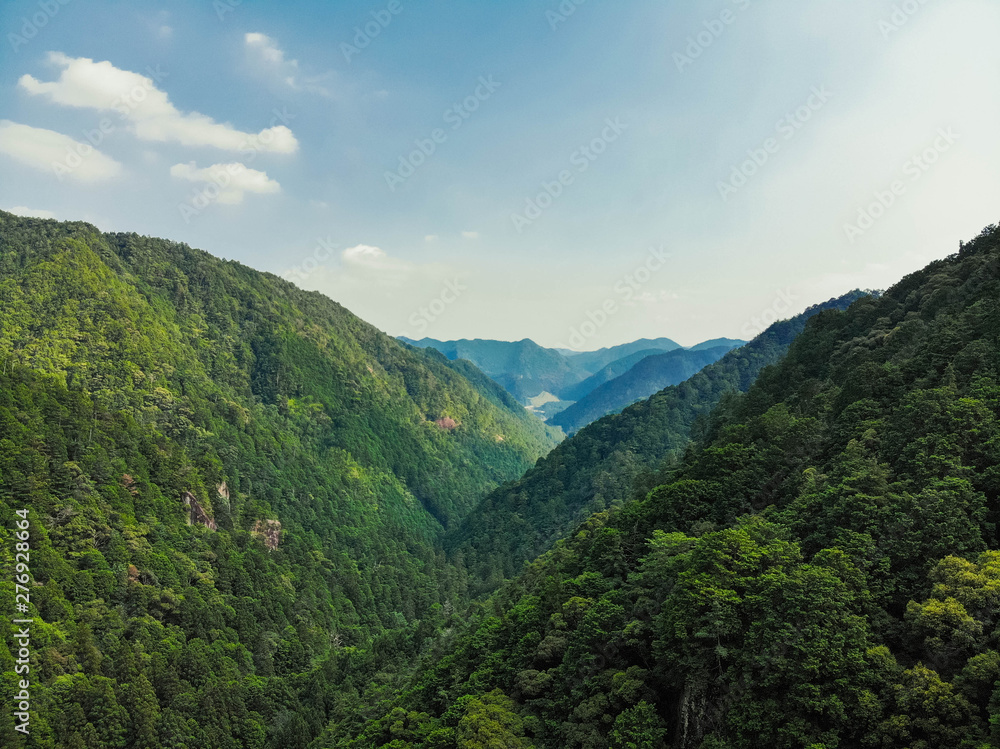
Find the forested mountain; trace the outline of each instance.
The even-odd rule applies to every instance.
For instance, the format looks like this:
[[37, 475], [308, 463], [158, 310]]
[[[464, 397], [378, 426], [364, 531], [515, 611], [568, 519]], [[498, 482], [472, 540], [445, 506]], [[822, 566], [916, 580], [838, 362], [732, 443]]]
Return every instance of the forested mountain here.
[[856, 291], [813, 307], [790, 320], [777, 322], [748, 344], [729, 353], [679, 385], [668, 387], [646, 400], [630, 406], [621, 413], [594, 422], [564, 442], [518, 480], [505, 484], [484, 498], [479, 506], [445, 536], [448, 548], [471, 573], [475, 593], [491, 591], [504, 579], [516, 574], [525, 562], [533, 559], [593, 513], [618, 504], [630, 497], [636, 480], [643, 486], [688, 446], [693, 428], [728, 393], [742, 392], [749, 388], [763, 368], [780, 360], [811, 316], [828, 309], [842, 310], [867, 293]]
[[[88, 224], [27, 219], [0, 212], [0, 551], [4, 569], [13, 570], [15, 511], [29, 510], [32, 616], [32, 734], [23, 746], [68, 749], [116, 747], [301, 748], [325, 725], [331, 704], [383, 667], [406, 662], [464, 591], [463, 573], [445, 562], [440, 541], [444, 527], [463, 518], [485, 491], [520, 475], [555, 443], [548, 429], [481, 374], [396, 342], [321, 295], [183, 245], [129, 234], [102, 234]], [[0, 736], [13, 737], [14, 661], [6, 647], [0, 650]], [[3, 611], [14, 612], [13, 572], [0, 580]], [[0, 634], [11, 643], [11, 616], [0, 619]]]
[[524, 405], [532, 398], [544, 392], [555, 393], [569, 383], [576, 383], [591, 374], [554, 350], [545, 348], [528, 339], [515, 342], [484, 340], [463, 340], [443, 342], [428, 338], [417, 340], [401, 339], [414, 347], [435, 349], [451, 360], [462, 359], [470, 361], [512, 394]]
[[[859, 299], [845, 312], [815, 314], [781, 362], [764, 370], [747, 393], [721, 403], [694, 448], [639, 500], [593, 516], [496, 595], [457, 632], [444, 631], [415, 679], [371, 714], [346, 716], [317, 747], [533, 747], [537, 749], [811, 747], [977, 748], [1000, 745], [1000, 536], [1000, 229], [993, 226], [953, 255], [905, 278], [882, 296]], [[562, 447], [581, 447], [580, 437], [649, 412], [660, 397], [598, 423]]]
[[746, 343], [746, 341], [737, 339], [723, 338], [718, 338], [702, 342], [689, 348], [690, 351], [696, 351], [720, 347], [724, 347], [728, 349], [736, 348]]
[[563, 389], [560, 394], [566, 401], [578, 402], [600, 386], [624, 374], [634, 366], [647, 357], [658, 354], [663, 352], [655, 349], [643, 349], [608, 364], [594, 374], [579, 383]]
[[618, 412], [634, 402], [645, 399], [664, 388], [684, 381], [706, 366], [715, 362], [734, 347], [725, 345], [706, 349], [678, 350], [644, 357], [619, 376], [598, 386], [575, 403], [551, 418], [548, 423], [561, 427], [568, 434], [574, 434], [588, 424], [606, 415]]
[[581, 367], [591, 373], [595, 373], [604, 367], [618, 360], [632, 355], [639, 351], [646, 350], [655, 350], [665, 352], [682, 348], [677, 342], [665, 337], [653, 339], [644, 338], [624, 344], [600, 349], [595, 351], [575, 352], [568, 354], [575, 366]]
[[470, 361], [511, 393], [524, 405], [537, 396], [547, 393], [565, 401], [575, 401], [605, 380], [593, 381], [589, 389], [583, 390], [581, 384], [607, 366], [640, 351], [663, 352], [681, 348], [677, 343], [667, 338], [646, 339], [589, 352], [573, 352], [545, 348], [528, 339], [515, 342], [476, 339], [472, 340], [442, 341], [429, 338], [418, 340], [401, 337], [402, 341], [419, 348], [432, 348], [442, 353], [450, 360], [464, 359]]

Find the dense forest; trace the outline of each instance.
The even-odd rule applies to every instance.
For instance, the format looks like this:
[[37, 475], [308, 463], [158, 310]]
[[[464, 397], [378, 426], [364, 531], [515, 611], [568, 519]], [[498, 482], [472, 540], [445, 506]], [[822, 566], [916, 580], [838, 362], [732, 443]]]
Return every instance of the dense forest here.
[[[27, 507], [31, 524], [32, 733], [12, 746], [82, 749], [506, 749], [969, 748], [1000, 746], [1000, 231], [996, 226], [883, 293], [856, 291], [777, 324], [684, 382], [590, 425], [565, 442], [472, 364], [394, 341], [320, 295], [177, 243], [0, 213], [0, 513], [0, 558], [13, 569], [15, 512]], [[0, 648], [0, 737], [13, 734], [14, 659]], [[14, 581], [0, 578], [0, 606], [13, 611]], [[10, 644], [15, 626], [3, 616], [0, 631]]]
[[[464, 574], [445, 561], [441, 541], [445, 528], [461, 520], [483, 493], [521, 473], [555, 444], [556, 435], [484, 377], [394, 341], [319, 294], [303, 292], [285, 281], [171, 242], [0, 213], [0, 560], [13, 569], [15, 511], [29, 509], [34, 629], [31, 747], [302, 747], [325, 726], [326, 704], [385, 663], [407, 662], [424, 636], [464, 597]], [[13, 735], [14, 663], [7, 648], [0, 650], [0, 737]], [[3, 611], [14, 611], [13, 574], [0, 580]], [[0, 631], [9, 643], [13, 624], [5, 616]]]
[[728, 395], [746, 391], [765, 367], [778, 362], [812, 316], [824, 310], [842, 310], [869, 292], [855, 291], [812, 307], [792, 319], [775, 323], [750, 343], [731, 352], [679, 385], [668, 387], [648, 399], [592, 424], [561, 444], [517, 481], [507, 483], [489, 494], [466, 519], [449, 530], [444, 542], [459, 565], [471, 573], [471, 591], [478, 595], [494, 590], [503, 580], [519, 573], [524, 563], [540, 555], [590, 515], [617, 505], [651, 488], [687, 447], [693, 434], [704, 429], [713, 407]]
[[663, 481], [637, 500], [592, 516], [476, 611], [462, 629], [443, 632], [407, 689], [384, 701], [375, 716], [345, 716], [318, 747], [462, 747], [469, 746], [626, 748], [823, 747], [975, 748], [1000, 745], [1000, 654], [996, 648], [1000, 624], [1000, 383], [1000, 229], [992, 226], [955, 254], [905, 278], [882, 296], [859, 299], [845, 312], [825, 311], [813, 317], [779, 364], [766, 368], [746, 394], [720, 403], [699, 440]]

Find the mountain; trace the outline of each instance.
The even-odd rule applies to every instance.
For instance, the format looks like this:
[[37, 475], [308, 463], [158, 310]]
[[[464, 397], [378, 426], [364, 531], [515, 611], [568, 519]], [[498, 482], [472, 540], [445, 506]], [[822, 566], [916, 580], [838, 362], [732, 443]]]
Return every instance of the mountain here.
[[[463, 593], [463, 576], [445, 561], [440, 541], [445, 528], [461, 520], [482, 494], [521, 474], [555, 444], [552, 432], [473, 367], [401, 345], [324, 296], [177, 243], [128, 234], [102, 234], [88, 224], [25, 219], [0, 211], [0, 553], [12, 571], [15, 519], [29, 552], [32, 634], [30, 747], [300, 747], [325, 724], [329, 705], [344, 684], [414, 655], [422, 636]], [[0, 650], [0, 734], [13, 737], [15, 662], [6, 647]], [[0, 581], [3, 610], [14, 612], [14, 577]], [[17, 627], [5, 616], [0, 635], [9, 639]]]
[[631, 356], [640, 351], [647, 350], [654, 350], [666, 352], [682, 348], [679, 344], [668, 338], [663, 337], [655, 339], [641, 339], [628, 343], [593, 351], [575, 353], [572, 357], [574, 365], [585, 370], [590, 374], [594, 374], [604, 367], [623, 358]]
[[958, 252], [910, 275], [880, 296], [860, 299], [846, 311], [815, 314], [778, 364], [764, 370], [745, 394], [720, 404], [694, 448], [635, 501], [591, 517], [465, 620], [458, 631], [443, 630], [413, 679], [365, 716], [343, 714], [323, 740], [334, 747], [458, 747], [489, 734], [493, 745], [560, 749], [564, 747], [775, 747], [986, 747], [998, 744], [1000, 584], [1000, 228], [993, 225]]
[[578, 401], [550, 419], [551, 424], [562, 427], [567, 434], [573, 434], [588, 424], [606, 415], [617, 412], [637, 401], [645, 399], [666, 387], [682, 382], [706, 366], [715, 362], [731, 350], [734, 346], [721, 346], [707, 349], [678, 350], [644, 357], [621, 375], [595, 388]]
[[575, 402], [584, 398], [598, 387], [624, 374], [645, 358], [662, 352], [656, 349], [643, 349], [614, 361], [604, 367], [586, 379], [576, 384], [563, 389], [560, 394], [567, 401]]
[[452, 360], [465, 358], [502, 386], [525, 406], [528, 400], [545, 392], [554, 393], [569, 383], [577, 382], [585, 377], [584, 370], [556, 351], [542, 347], [528, 339], [516, 342], [476, 340], [440, 341], [428, 338], [417, 340], [402, 338], [406, 343], [419, 348], [433, 348]]
[[724, 347], [728, 350], [744, 345], [746, 341], [737, 339], [723, 338], [718, 338], [703, 342], [689, 348], [688, 351], [697, 351], [720, 347]]
[[745, 346], [733, 350], [686, 381], [667, 388], [619, 413], [592, 423], [554, 449], [521, 478], [504, 485], [485, 497], [465, 519], [447, 532], [446, 547], [470, 572], [472, 589], [478, 594], [494, 589], [504, 579], [517, 573], [525, 562], [536, 557], [591, 514], [622, 502], [629, 495], [634, 482], [659, 470], [670, 457], [678, 455], [687, 447], [697, 419], [704, 419], [726, 394], [746, 391], [764, 368], [779, 361], [810, 318], [826, 310], [842, 310], [867, 294], [856, 291], [811, 308], [790, 320], [778, 322]]
[[[660, 352], [682, 348], [669, 338], [645, 339], [596, 351], [582, 352], [544, 348], [529, 339], [515, 342], [476, 339], [472, 340], [444, 341], [428, 338], [418, 340], [400, 337], [403, 342], [418, 348], [434, 348], [451, 360], [467, 359], [514, 395], [522, 404], [536, 406], [555, 401], [573, 401], [589, 392], [581, 390], [581, 384], [603, 368], [621, 359], [632, 357], [639, 351]], [[541, 396], [541, 402], [533, 401]], [[594, 387], [601, 382], [594, 381]]]

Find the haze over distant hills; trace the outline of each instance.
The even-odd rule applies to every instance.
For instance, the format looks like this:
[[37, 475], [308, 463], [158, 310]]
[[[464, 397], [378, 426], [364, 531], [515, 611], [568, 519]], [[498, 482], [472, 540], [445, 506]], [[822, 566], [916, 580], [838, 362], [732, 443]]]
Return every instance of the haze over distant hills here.
[[705, 367], [721, 358], [733, 348], [737, 348], [743, 343], [738, 341], [735, 345], [729, 344], [705, 349], [677, 350], [645, 356], [619, 376], [605, 382], [587, 393], [576, 402], [552, 417], [548, 422], [562, 427], [567, 434], [572, 434], [588, 424], [606, 415], [614, 413], [667, 387], [681, 383]]
[[[642, 339], [619, 345], [586, 352], [545, 348], [529, 339], [513, 342], [480, 339], [470, 340], [442, 341], [430, 338], [418, 340], [400, 337], [402, 341], [419, 348], [433, 348], [452, 360], [465, 359], [471, 362], [541, 418], [549, 420], [599, 388], [628, 373], [648, 357], [672, 353], [674, 357], [660, 361], [659, 366], [652, 363], [618, 386], [605, 388], [603, 397], [575, 411], [576, 415], [567, 421], [574, 431], [589, 422], [583, 414], [596, 414], [593, 419], [613, 412], [668, 385], [676, 384], [733, 348], [743, 345], [744, 341], [723, 338], [707, 341], [686, 349], [670, 338]], [[705, 352], [717, 350], [717, 355], [705, 356]], [[660, 384], [649, 390], [653, 383]]]

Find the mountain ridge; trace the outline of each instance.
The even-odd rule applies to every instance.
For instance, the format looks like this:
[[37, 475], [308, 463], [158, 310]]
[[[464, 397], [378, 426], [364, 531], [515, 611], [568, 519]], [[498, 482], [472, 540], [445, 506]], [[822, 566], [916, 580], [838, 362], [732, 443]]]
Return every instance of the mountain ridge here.
[[562, 427], [570, 435], [601, 417], [619, 411], [635, 402], [648, 397], [668, 386], [678, 384], [692, 376], [704, 367], [714, 363], [732, 349], [731, 344], [710, 348], [682, 349], [645, 356], [618, 376], [596, 387], [576, 402], [549, 419], [549, 423]]

